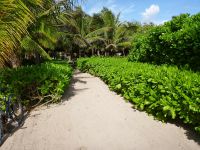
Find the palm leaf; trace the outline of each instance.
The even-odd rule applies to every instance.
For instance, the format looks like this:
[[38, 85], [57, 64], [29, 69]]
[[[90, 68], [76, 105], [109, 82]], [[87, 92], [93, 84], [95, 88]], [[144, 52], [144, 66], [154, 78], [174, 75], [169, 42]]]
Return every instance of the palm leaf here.
[[112, 30], [112, 28], [110, 27], [104, 27], [99, 29], [98, 29], [86, 35], [86, 38], [92, 37], [104, 34], [106, 32], [108, 32]]
[[101, 42], [105, 44], [106, 46], [106, 42], [105, 39], [100, 36], [95, 36], [97, 37], [93, 37], [87, 38], [87, 41], [91, 44], [96, 43], [100, 43]]
[[49, 60], [51, 59], [50, 57], [42, 47], [28, 36], [26, 36], [21, 42], [21, 47], [27, 51], [25, 52], [37, 52], [45, 59]]
[[127, 48], [131, 48], [132, 45], [131, 42], [122, 42], [117, 44], [118, 47]]
[[[0, 3], [0, 35], [2, 35], [0, 38], [0, 52], [2, 52], [5, 54], [10, 54], [17, 50], [20, 42], [23, 36], [28, 34], [28, 33], [27, 29], [30, 24], [34, 22], [34, 16], [32, 12], [29, 9], [23, 2], [22, 0], [1, 0]], [[0, 61], [1, 63], [3, 62], [7, 59], [10, 59], [4, 56], [2, 54], [0, 59], [3, 59]], [[41, 0], [35, 0], [33, 1], [37, 2], [36, 5], [40, 4]]]

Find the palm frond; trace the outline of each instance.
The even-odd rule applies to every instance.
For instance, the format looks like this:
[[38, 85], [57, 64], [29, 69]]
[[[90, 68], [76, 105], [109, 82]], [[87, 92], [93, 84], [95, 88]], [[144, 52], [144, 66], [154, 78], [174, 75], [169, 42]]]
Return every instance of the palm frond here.
[[[31, 24], [35, 21], [35, 17], [34, 15], [26, 5], [25, 6], [24, 0], [1, 0], [0, 3], [0, 35], [2, 35], [0, 38], [0, 52], [2, 52], [8, 54], [13, 52], [14, 51], [18, 50], [18, 47], [21, 40], [23, 36], [28, 34], [27, 28], [28, 28], [30, 24]], [[42, 4], [42, 0], [34, 0], [34, 5], [38, 5]], [[5, 57], [3, 60], [2, 57], [0, 59], [2, 59], [0, 62], [5, 62], [3, 61], [10, 58]], [[28, 1], [31, 2], [31, 0]]]
[[131, 48], [132, 44], [131, 46], [131, 42], [122, 42], [117, 44], [118, 47], [127, 48]]
[[25, 49], [26, 52], [37, 52], [45, 59], [49, 60], [51, 59], [50, 57], [42, 47], [28, 36], [26, 36], [21, 42], [21, 46], [24, 50]]
[[86, 38], [97, 36], [102, 35], [106, 32], [108, 32], [112, 30], [112, 28], [110, 27], [104, 27], [99, 29], [98, 29], [86, 35]]
[[116, 50], [117, 49], [117, 45], [113, 44], [108, 44], [106, 47], [107, 51], [108, 50], [112, 49], [110, 50]]
[[106, 46], [106, 42], [105, 39], [100, 36], [95, 36], [97, 37], [93, 37], [87, 38], [87, 40], [90, 44], [97, 43], [104, 43]]

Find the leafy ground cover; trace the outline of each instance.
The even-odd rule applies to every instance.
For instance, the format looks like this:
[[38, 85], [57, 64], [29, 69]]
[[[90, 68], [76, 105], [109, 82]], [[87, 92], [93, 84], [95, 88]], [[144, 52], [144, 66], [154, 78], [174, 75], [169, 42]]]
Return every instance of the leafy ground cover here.
[[33, 106], [37, 104], [45, 103], [50, 102], [59, 102], [63, 94], [65, 89], [69, 84], [72, 74], [72, 69], [68, 64], [67, 62], [61, 61], [49, 61], [51, 62], [46, 62], [39, 65], [28, 66], [24, 67], [20, 67], [16, 69], [1, 69], [0, 72], [1, 90], [2, 88], [4, 89], [4, 93], [1, 92], [0, 95], [1, 97], [6, 94], [14, 93], [15, 96], [20, 96], [22, 101], [24, 105], [29, 106]]
[[166, 66], [167, 65], [159, 66], [142, 63], [128, 62], [126, 58], [97, 58], [82, 58], [78, 60], [78, 67], [80, 70], [88, 72], [96, 76], [100, 77], [103, 81], [109, 85], [110, 89], [122, 95], [126, 99], [133, 103], [137, 109], [144, 110], [150, 114], [154, 115], [157, 119], [165, 121], [175, 119], [181, 120], [185, 123], [190, 125], [195, 128], [196, 131], [200, 132], [200, 74], [191, 72], [186, 70], [180, 70], [176, 67]]

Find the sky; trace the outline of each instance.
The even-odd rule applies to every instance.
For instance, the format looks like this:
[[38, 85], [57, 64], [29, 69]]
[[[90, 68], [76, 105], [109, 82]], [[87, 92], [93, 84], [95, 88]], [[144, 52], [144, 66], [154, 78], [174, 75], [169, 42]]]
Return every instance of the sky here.
[[84, 11], [91, 15], [95, 13], [96, 13], [100, 12], [103, 7], [106, 7], [110, 9], [116, 14], [120, 13], [120, 20], [123, 21], [138, 21], [144, 23], [154, 22], [156, 24], [161, 24], [171, 19], [173, 17], [171, 16], [176, 16], [182, 13], [196, 14], [196, 13], [200, 12], [200, 0], [85, 0], [81, 5]]

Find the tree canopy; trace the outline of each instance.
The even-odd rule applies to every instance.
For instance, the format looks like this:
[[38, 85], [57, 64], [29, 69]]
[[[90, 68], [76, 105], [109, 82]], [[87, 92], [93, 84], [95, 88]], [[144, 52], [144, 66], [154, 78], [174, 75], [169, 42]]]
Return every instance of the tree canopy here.
[[87, 55], [102, 54], [108, 53], [110, 55], [114, 53], [124, 51], [130, 48], [132, 35], [138, 28], [141, 25], [137, 23], [123, 23], [119, 21], [120, 14], [116, 15], [110, 10], [104, 7], [102, 11], [91, 16], [85, 13], [80, 6], [76, 5], [80, 1], [74, 0], [22, 0], [1, 0], [0, 5], [0, 32], [1, 36], [0, 39], [0, 65], [3, 66], [7, 65], [8, 66], [15, 67], [21, 65], [24, 59], [34, 59], [34, 61], [38, 62], [42, 59], [51, 59], [50, 54], [56, 51], [64, 51], [70, 53], [76, 52], [78, 54], [82, 52]]

